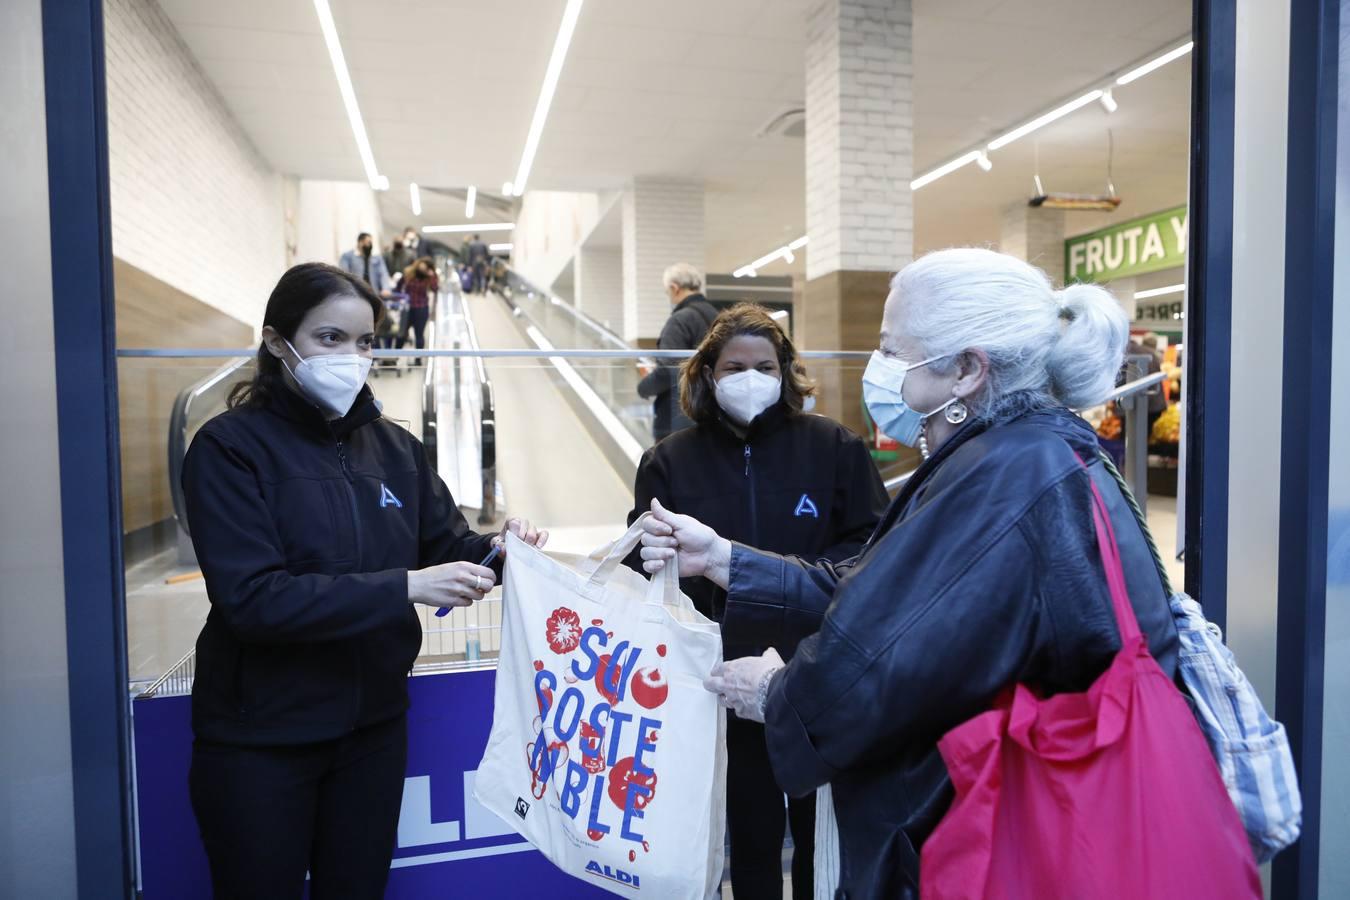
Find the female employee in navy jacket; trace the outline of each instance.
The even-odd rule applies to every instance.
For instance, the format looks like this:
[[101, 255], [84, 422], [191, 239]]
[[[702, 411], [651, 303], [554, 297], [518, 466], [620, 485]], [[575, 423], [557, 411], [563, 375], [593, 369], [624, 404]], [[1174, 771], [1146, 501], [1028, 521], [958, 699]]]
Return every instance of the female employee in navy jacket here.
[[[420, 649], [421, 631], [412, 603], [438, 607], [468, 606], [493, 587], [499, 569], [477, 566], [499, 538], [472, 532], [417, 439], [382, 415], [365, 381], [381, 302], [364, 282], [330, 265], [304, 263], [284, 273], [268, 301], [254, 379], [231, 394], [229, 411], [208, 422], [195, 437], [185, 460], [183, 483], [193, 541], [212, 607], [197, 643], [190, 794], [209, 860], [216, 898], [299, 898], [310, 873], [310, 897], [381, 898], [395, 844], [406, 758], [407, 675]], [[510, 528], [540, 546], [547, 535], [515, 521]]]
[[[633, 521], [657, 499], [669, 511], [691, 515], [727, 537], [774, 552], [839, 562], [858, 553], [887, 506], [887, 493], [861, 439], [835, 421], [801, 411], [812, 390], [789, 339], [761, 306], [741, 304], [721, 314], [681, 372], [681, 403], [695, 427], [671, 434], [643, 455], [636, 478]], [[783, 792], [774, 782], [767, 754], [763, 725], [733, 716], [728, 719], [727, 817], [731, 846], [731, 882], [737, 900], [782, 897]], [[814, 796], [791, 799], [787, 815], [794, 841], [792, 880], [795, 898], [812, 897]], [[682, 588], [703, 612], [721, 621], [727, 593], [704, 578], [686, 579]], [[726, 635], [725, 658], [760, 654], [768, 644], [738, 643]], [[629, 564], [640, 569], [642, 560], [635, 553]], [[777, 647], [789, 658], [793, 647]]]

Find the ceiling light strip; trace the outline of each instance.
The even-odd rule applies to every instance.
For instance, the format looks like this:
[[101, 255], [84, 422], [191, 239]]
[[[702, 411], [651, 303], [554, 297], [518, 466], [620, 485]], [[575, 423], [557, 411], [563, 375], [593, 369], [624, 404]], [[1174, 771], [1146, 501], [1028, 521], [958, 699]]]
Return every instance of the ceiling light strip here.
[[422, 209], [419, 189], [417, 183], [410, 183], [409, 187], [411, 208], [414, 215], [420, 217], [422, 213]]
[[470, 219], [474, 218], [476, 206], [476, 196], [477, 192], [475, 186], [470, 186], [467, 190], [465, 212], [465, 217]]
[[1147, 299], [1155, 297], [1178, 293], [1184, 293], [1186, 289], [1186, 284], [1179, 284], [1136, 292], [1133, 297], [1136, 299]]
[[734, 278], [749, 277], [756, 277], [758, 269], [780, 258], [789, 263], [795, 260], [793, 252], [805, 246], [809, 240], [808, 236], [804, 235], [797, 239], [776, 249], [748, 264], [737, 269], [732, 273]]
[[1127, 72], [1116, 79], [1115, 83], [1119, 85], [1126, 85], [1151, 72], [1191, 52], [1194, 45], [1193, 41], [1189, 41], [1167, 52], [1154, 59]]
[[422, 232], [427, 234], [440, 233], [472, 233], [514, 230], [515, 223], [484, 223], [482, 224], [447, 225], [433, 225], [423, 226]]
[[388, 178], [379, 173], [356, 97], [328, 0], [314, 0], [315, 8], [356, 143], [369, 184], [374, 190], [387, 190], [389, 186]]
[[1101, 101], [1108, 112], [1114, 112], [1119, 103], [1111, 92], [1112, 86], [1128, 84], [1191, 52], [1194, 46], [1193, 41], [1188, 40], [1167, 50], [1118, 76], [1114, 73], [1095, 87], [1070, 101], [1041, 114], [976, 148], [962, 154], [914, 179], [910, 184], [912, 190], [917, 190], [974, 162], [987, 172], [987, 152], [998, 150], [1031, 133], [1095, 101]]
[[583, 0], [568, 0], [551, 55], [517, 171], [509, 192], [519, 196], [525, 190], [552, 101], [582, 5]]
[[988, 151], [995, 151], [1059, 119], [1080, 108], [1096, 101], [1103, 96], [1104, 91], [1096, 89], [1084, 94], [990, 141], [987, 146]]

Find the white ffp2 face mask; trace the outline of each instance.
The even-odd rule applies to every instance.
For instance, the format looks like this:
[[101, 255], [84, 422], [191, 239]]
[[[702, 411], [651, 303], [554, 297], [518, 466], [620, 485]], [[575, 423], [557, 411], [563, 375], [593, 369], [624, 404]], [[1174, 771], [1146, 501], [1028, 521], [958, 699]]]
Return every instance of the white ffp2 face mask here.
[[725, 376], [716, 382], [716, 398], [719, 405], [734, 421], [741, 425], [747, 425], [778, 401], [781, 395], [781, 379], [755, 370], [749, 370]]
[[290, 342], [286, 341], [287, 345], [301, 362], [293, 369], [283, 360], [288, 369], [307, 396], [322, 409], [338, 417], [346, 416], [366, 381], [373, 360], [358, 354], [342, 354], [320, 355], [303, 358]]

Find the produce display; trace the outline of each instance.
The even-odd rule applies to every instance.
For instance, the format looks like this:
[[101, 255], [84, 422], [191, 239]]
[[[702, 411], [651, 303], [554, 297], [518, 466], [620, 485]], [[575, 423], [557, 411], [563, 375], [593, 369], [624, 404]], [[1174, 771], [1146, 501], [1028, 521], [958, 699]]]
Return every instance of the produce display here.
[[1178, 444], [1180, 440], [1181, 412], [1180, 404], [1170, 404], [1154, 424], [1150, 437], [1150, 444]]

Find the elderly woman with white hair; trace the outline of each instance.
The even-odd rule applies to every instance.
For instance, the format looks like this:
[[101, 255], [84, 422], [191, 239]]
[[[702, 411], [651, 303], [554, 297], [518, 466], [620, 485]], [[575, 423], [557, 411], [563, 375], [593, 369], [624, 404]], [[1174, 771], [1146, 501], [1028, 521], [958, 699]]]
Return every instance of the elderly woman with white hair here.
[[657, 572], [677, 551], [681, 576], [706, 576], [728, 592], [723, 629], [735, 633], [739, 622], [779, 623], [779, 634], [757, 634], [762, 643], [784, 645], [801, 636], [782, 632], [817, 615], [816, 628], [785, 667], [775, 652], [728, 662], [709, 684], [741, 715], [764, 720], [771, 763], [780, 786], [796, 797], [830, 784], [839, 823], [839, 897], [864, 898], [918, 897], [920, 849], [953, 801], [953, 789], [936, 744], [945, 732], [989, 709], [1001, 693], [1016, 684], [1032, 684], [1045, 694], [1084, 691], [1109, 665], [1122, 644], [1096, 547], [1091, 483], [1103, 494], [1123, 560], [1128, 595], [1154, 657], [1170, 677], [1176, 672], [1177, 637], [1160, 576], [1128, 501], [1101, 463], [1093, 430], [1071, 410], [1100, 404], [1113, 388], [1127, 338], [1127, 317], [1110, 294], [1098, 287], [1076, 284], [1056, 292], [1043, 272], [1013, 257], [981, 249], [952, 249], [926, 255], [896, 275], [886, 302], [879, 344], [863, 376], [864, 400], [882, 432], [921, 450], [925, 460], [893, 503], [859, 556], [840, 565], [778, 556], [728, 542], [694, 519], [659, 510], [644, 538], [645, 569]]

